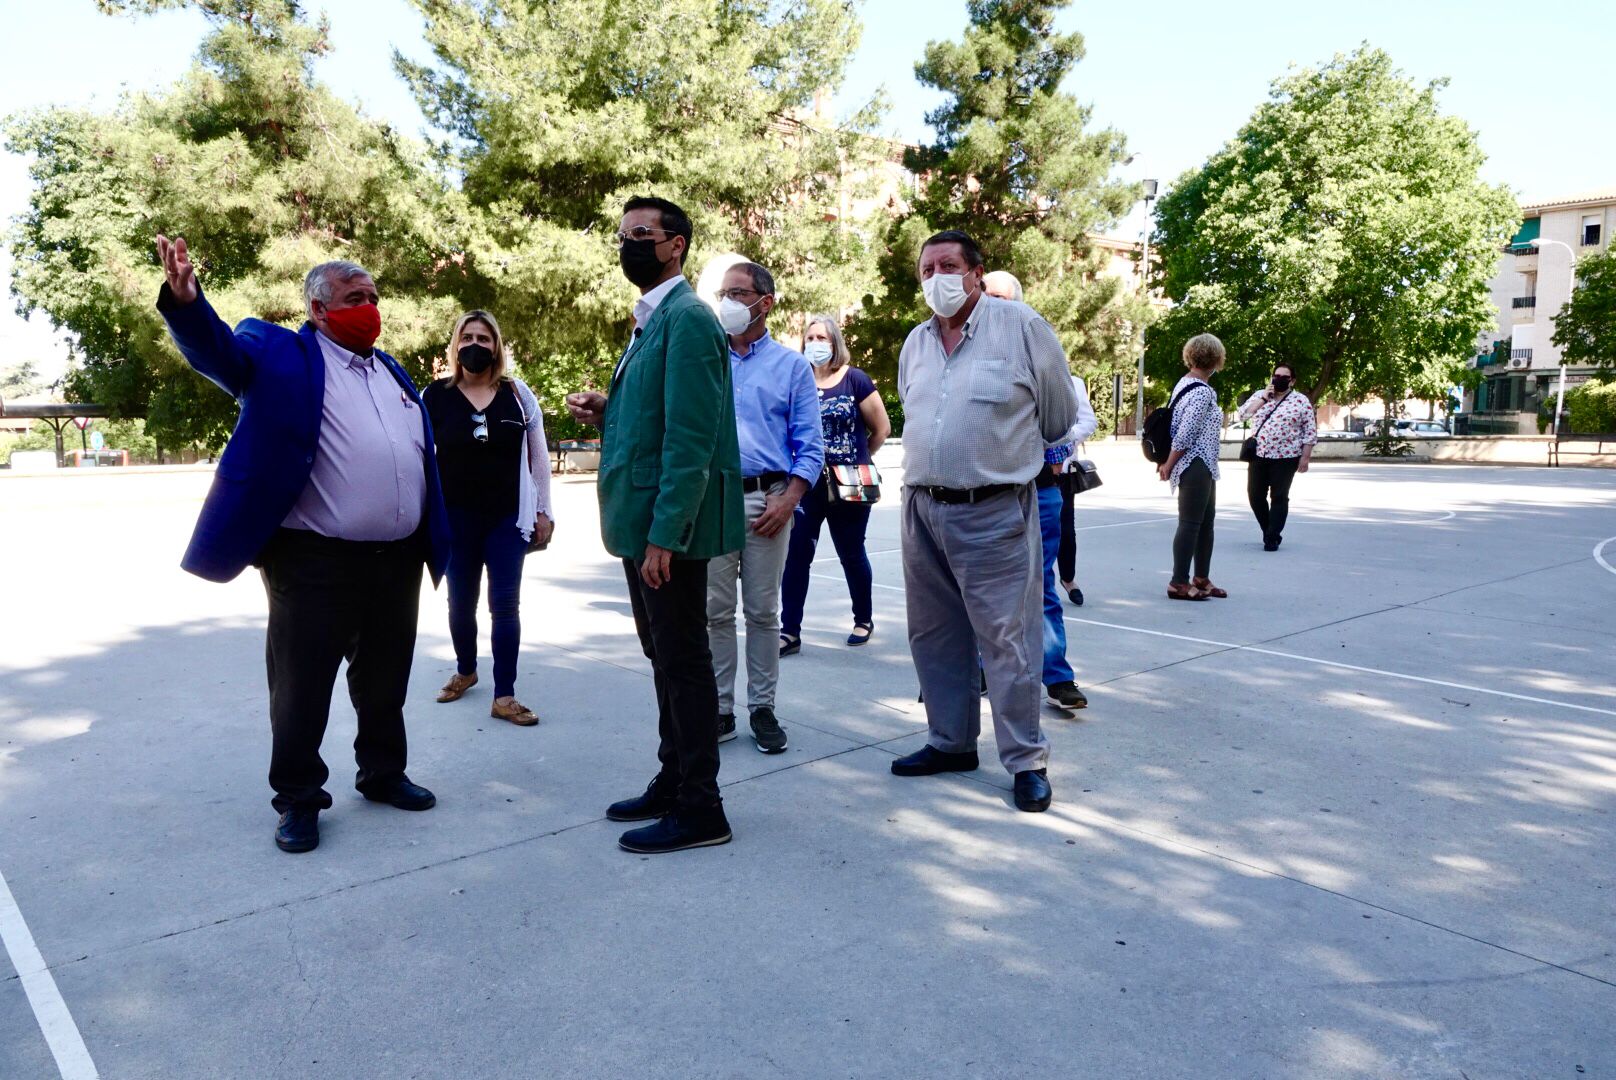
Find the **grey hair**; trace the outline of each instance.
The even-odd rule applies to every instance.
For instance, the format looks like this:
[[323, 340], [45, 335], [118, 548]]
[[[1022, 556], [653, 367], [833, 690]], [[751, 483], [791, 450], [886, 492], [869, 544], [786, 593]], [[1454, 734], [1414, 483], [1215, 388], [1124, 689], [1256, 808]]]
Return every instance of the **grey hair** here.
[[757, 263], [748, 261], [737, 265], [731, 269], [743, 269], [748, 275], [755, 291], [762, 295], [770, 296], [775, 295], [775, 282], [769, 271]]
[[827, 372], [834, 372], [849, 364], [851, 357], [837, 319], [829, 314], [810, 314], [806, 320], [804, 326], [804, 336], [816, 325], [823, 326], [827, 331], [832, 349], [832, 356], [827, 368]]
[[369, 271], [355, 262], [344, 260], [335, 260], [318, 264], [308, 271], [304, 282], [305, 306], [317, 300], [328, 305], [335, 293], [336, 286], [360, 276], [371, 277]]
[[1012, 294], [1011, 299], [1018, 301], [1022, 301], [1024, 297], [1023, 288], [1018, 278], [1007, 270], [996, 270], [985, 274], [983, 283], [985, 287], [1005, 285]]

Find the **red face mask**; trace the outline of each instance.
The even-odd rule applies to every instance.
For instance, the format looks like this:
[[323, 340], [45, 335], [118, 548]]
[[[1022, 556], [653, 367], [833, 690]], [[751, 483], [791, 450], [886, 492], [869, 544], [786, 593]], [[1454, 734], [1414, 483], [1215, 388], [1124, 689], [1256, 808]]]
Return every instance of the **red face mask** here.
[[341, 309], [326, 308], [326, 320], [331, 336], [339, 343], [358, 352], [368, 351], [379, 337], [381, 326], [381, 320], [378, 307], [369, 303]]

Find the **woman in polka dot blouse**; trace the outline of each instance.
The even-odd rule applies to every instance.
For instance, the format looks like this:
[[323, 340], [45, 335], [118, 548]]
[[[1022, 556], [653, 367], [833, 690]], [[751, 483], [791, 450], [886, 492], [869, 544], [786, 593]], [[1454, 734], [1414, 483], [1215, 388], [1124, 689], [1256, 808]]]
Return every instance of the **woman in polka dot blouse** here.
[[1278, 550], [1288, 513], [1288, 495], [1295, 474], [1307, 472], [1317, 435], [1315, 410], [1308, 397], [1293, 388], [1295, 370], [1285, 363], [1274, 367], [1271, 385], [1253, 395], [1240, 410], [1240, 415], [1250, 421], [1257, 440], [1256, 460], [1248, 464], [1248, 500], [1263, 534], [1264, 551]]

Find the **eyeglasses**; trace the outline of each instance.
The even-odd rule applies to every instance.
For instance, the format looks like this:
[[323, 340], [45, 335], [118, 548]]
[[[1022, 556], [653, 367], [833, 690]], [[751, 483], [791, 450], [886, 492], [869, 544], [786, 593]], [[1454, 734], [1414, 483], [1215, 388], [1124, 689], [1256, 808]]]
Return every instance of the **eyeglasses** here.
[[489, 430], [485, 413], [472, 413], [471, 418], [475, 426], [472, 433], [474, 439], [480, 442], [487, 442], [489, 438]]
[[764, 295], [753, 289], [735, 289], [719, 290], [715, 295], [719, 300], [732, 299], [743, 302], [746, 297], [758, 297]]
[[664, 237], [681, 235], [668, 230], [641, 225], [632, 226], [627, 232], [619, 232], [615, 234], [616, 245], [619, 249], [626, 243], [630, 241], [644, 241], [650, 239], [653, 233], [662, 233]]

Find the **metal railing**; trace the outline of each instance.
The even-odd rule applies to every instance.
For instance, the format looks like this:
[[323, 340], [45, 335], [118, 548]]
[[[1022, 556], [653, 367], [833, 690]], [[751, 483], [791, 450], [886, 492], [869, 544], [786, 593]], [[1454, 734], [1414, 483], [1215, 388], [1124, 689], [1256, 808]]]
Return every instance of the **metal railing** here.
[[1512, 298], [1512, 307], [1516, 309], [1536, 308], [1536, 296], [1524, 296]]

